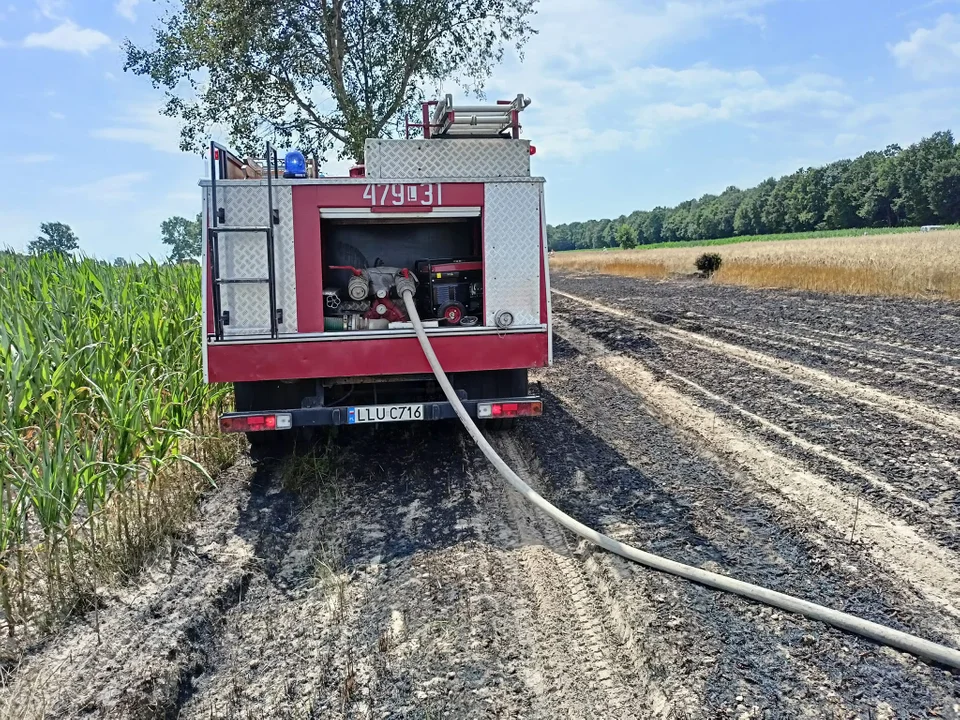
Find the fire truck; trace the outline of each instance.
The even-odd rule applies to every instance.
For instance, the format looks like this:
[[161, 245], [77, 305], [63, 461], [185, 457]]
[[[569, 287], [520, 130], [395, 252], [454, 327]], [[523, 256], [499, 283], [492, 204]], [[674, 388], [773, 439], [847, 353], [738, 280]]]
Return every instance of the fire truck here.
[[[540, 390], [528, 383], [528, 370], [552, 363], [552, 340], [543, 179], [529, 174], [534, 146], [520, 136], [519, 116], [531, 101], [523, 96], [494, 104], [456, 105], [450, 96], [423, 105], [421, 122], [407, 124], [407, 139], [367, 139], [363, 164], [352, 168], [347, 177], [323, 177], [316, 158], [290, 151], [282, 161], [268, 144], [264, 161], [239, 157], [215, 142], [210, 145], [210, 177], [201, 181], [206, 239], [203, 256], [204, 374], [209, 383], [233, 383], [236, 410], [219, 418], [222, 432], [246, 432], [254, 445], [284, 430], [334, 425], [442, 420], [456, 417], [430, 370], [400, 293], [410, 291], [430, 344], [468, 413], [491, 429], [509, 428], [516, 418], [541, 414]], [[420, 127], [419, 137], [409, 138], [411, 127]]]

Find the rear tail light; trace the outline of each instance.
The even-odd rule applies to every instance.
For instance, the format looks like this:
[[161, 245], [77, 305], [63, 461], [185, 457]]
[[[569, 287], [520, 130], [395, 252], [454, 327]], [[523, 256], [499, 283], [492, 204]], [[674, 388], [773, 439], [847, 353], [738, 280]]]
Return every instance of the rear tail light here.
[[270, 414], [234, 415], [225, 416], [220, 418], [220, 430], [225, 433], [236, 432], [249, 432], [290, 429], [292, 425], [292, 415], [288, 413]]
[[478, 403], [477, 408], [477, 414], [478, 418], [505, 418], [527, 416], [540, 416], [542, 413], [542, 405], [541, 401], [519, 401], [515, 402], [491, 403]]

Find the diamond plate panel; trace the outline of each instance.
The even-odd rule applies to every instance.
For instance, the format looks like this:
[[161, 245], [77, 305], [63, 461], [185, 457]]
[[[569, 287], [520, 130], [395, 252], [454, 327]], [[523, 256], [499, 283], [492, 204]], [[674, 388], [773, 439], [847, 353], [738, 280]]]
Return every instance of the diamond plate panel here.
[[[279, 326], [279, 333], [295, 333], [297, 329], [296, 289], [291, 186], [273, 186], [274, 207], [279, 211], [280, 221], [274, 228], [277, 309], [283, 309], [283, 322]], [[224, 327], [225, 335], [236, 335], [269, 333], [269, 302], [268, 285], [264, 284], [221, 285], [221, 308], [230, 313], [230, 324]], [[242, 278], [267, 277], [267, 260], [265, 233], [227, 233], [220, 237], [220, 274], [222, 278]], [[218, 184], [218, 203], [225, 209], [226, 225], [265, 226], [267, 222], [267, 187], [258, 183]]]
[[530, 177], [530, 140], [496, 139], [470, 139], [463, 138], [443, 140], [399, 140], [367, 139], [365, 146], [366, 177], [378, 179], [428, 178], [435, 179], [449, 178], [464, 179], [486, 177]]
[[486, 183], [485, 188], [484, 225], [484, 242], [486, 325], [495, 325], [494, 318], [499, 311], [506, 310], [514, 315], [514, 326], [540, 325], [540, 183]]

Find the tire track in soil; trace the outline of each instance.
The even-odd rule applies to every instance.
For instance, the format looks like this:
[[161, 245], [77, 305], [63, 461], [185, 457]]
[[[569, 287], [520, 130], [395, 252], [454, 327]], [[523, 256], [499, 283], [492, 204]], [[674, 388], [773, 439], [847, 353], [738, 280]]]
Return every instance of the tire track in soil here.
[[[823, 335], [829, 337], [859, 342], [868, 346], [875, 345], [892, 350], [896, 350], [906, 355], [912, 354], [924, 356], [936, 356], [946, 359], [947, 363], [939, 364], [929, 360], [925, 361], [936, 367], [952, 368], [960, 366], [960, 355], [955, 355], [938, 348], [924, 348], [901, 342], [894, 342], [864, 335], [839, 333], [814, 327], [808, 324], [792, 321], [787, 321], [786, 325], [800, 329], [810, 335]], [[921, 362], [921, 358], [909, 358], [914, 362]]]
[[[699, 710], [697, 695], [687, 678], [670, 677], [668, 669], [646, 643], [637, 639], [656, 617], [643, 596], [624, 597], [621, 586], [629, 564], [570, 535], [551, 518], [539, 513], [488, 467], [484, 470], [501, 488], [500, 500], [505, 501], [505, 513], [521, 539], [517, 580], [535, 600], [540, 616], [555, 615], [534, 623], [535, 617], [528, 617], [522, 625], [534, 628], [539, 637], [535, 645], [547, 651], [560, 647], [568, 648], [563, 661], [547, 668], [551, 686], [564, 689], [569, 698], [589, 701], [591, 717], [636, 717], [663, 718], [684, 717]], [[494, 448], [529, 485], [543, 494], [549, 492], [535, 459], [531, 460], [510, 435], [489, 437]], [[555, 598], [545, 603], [544, 588], [557, 585]], [[556, 615], [554, 608], [567, 604], [566, 618]], [[582, 717], [582, 707], [568, 717]], [[568, 699], [561, 706], [576, 708]]]
[[[816, 476], [797, 463], [778, 454], [674, 390], [657, 381], [651, 373], [637, 362], [624, 356], [606, 354], [596, 360], [597, 366], [617, 379], [643, 400], [648, 409], [667, 425], [693, 435], [699, 443], [728, 460], [746, 466], [746, 473], [768, 486], [768, 491], [758, 489], [757, 494], [779, 493], [786, 499], [784, 510], [795, 512], [800, 506], [840, 537], [853, 525], [853, 515], [857, 514], [861, 527], [858, 538], [879, 565], [888, 565], [905, 585], [914, 585], [926, 598], [960, 621], [960, 609], [953, 604], [960, 595], [960, 557], [924, 538], [908, 525], [887, 515], [867, 502], [837, 492], [836, 486], [824, 478]], [[558, 322], [556, 331], [577, 346], [576, 331]], [[946, 627], [954, 643], [960, 642], [960, 626]], [[770, 496], [768, 502], [779, 502]]]
[[[706, 335], [723, 334], [710, 320], [718, 317], [720, 326], [742, 326], [748, 335], [737, 343], [768, 353], [824, 369], [863, 384], [891, 391], [894, 395], [907, 395], [926, 403], [956, 407], [956, 397], [947, 391], [931, 392], [928, 387], [842, 363], [828, 364], [815, 353], [799, 355], [799, 351], [775, 349], [752, 337], [753, 332], [762, 337], [778, 329], [799, 331], [812, 340], [822, 335], [851, 342], [864, 353], [876, 350], [900, 356], [886, 366], [891, 370], [904, 370], [908, 364], [933, 381], [946, 381], [958, 370], [960, 326], [955, 315], [951, 315], [952, 303], [941, 301], [854, 297], [781, 290], [754, 290], [699, 281], [654, 282], [610, 276], [571, 276], [559, 274], [554, 285], [600, 301], [612, 301], [615, 306], [666, 324], [673, 323]], [[854, 353], [854, 357], [862, 360], [863, 354]], [[920, 370], [925, 365], [936, 370]]]
[[960, 415], [932, 407], [911, 399], [892, 395], [876, 388], [858, 383], [812, 368], [746, 348], [677, 328], [670, 327], [577, 295], [554, 289], [554, 293], [601, 313], [615, 316], [633, 325], [645, 328], [656, 336], [670, 337], [690, 345], [743, 361], [759, 369], [818, 390], [836, 393], [909, 421], [935, 432], [947, 432], [960, 439]]
[[[781, 332], [774, 332], [743, 324], [737, 324], [718, 318], [697, 318], [709, 324], [705, 326], [699, 321], [691, 323], [677, 318], [671, 318], [671, 323], [684, 330], [705, 333], [712, 337], [733, 337], [737, 343], [744, 345], [763, 346], [775, 353], [781, 352], [780, 357], [793, 357], [844, 372], [838, 365], [847, 365], [846, 372], [861, 377], [863, 372], [886, 375], [898, 391], [916, 399], [921, 397], [928, 405], [933, 399], [947, 408], [956, 407], [960, 402], [960, 389], [955, 385], [948, 385], [923, 377], [917, 377], [917, 373], [932, 373], [940, 377], [944, 375], [960, 380], [960, 372], [949, 366], [935, 366], [911, 363], [911, 374], [883, 366], [891, 364], [902, 364], [903, 358], [892, 355], [866, 351], [843, 343], [807, 338]], [[937, 394], [931, 398], [931, 391]]]
[[[618, 380], [599, 369], [561, 339], [557, 341], [556, 366], [539, 377], [548, 389], [548, 422], [521, 425], [521, 432], [556, 489], [554, 500], [562, 509], [590, 525], [659, 554], [844, 609], [879, 622], [941, 638], [939, 614], [889, 577], [886, 570], [854, 554], [827, 530], [811, 525], [804, 509], [769, 503], [742, 477], [743, 469], [723, 470], [703, 446], [700, 457], [691, 455], [686, 442], [648, 415], [638, 401]], [[926, 708], [956, 718], [957, 675], [802, 618], [790, 616], [632, 565], [627, 576], [647, 581], [640, 592], [656, 601], [659, 622], [643, 629], [642, 641], [657, 637], [667, 649], [660, 661], [698, 691], [699, 709], [692, 717], [733, 714], [749, 717], [853, 717], [892, 711], [895, 717]], [[628, 581], [621, 583], [628, 598], [639, 590]]]
[[612, 276], [557, 273], [554, 285], [582, 295], [615, 301], [616, 306], [646, 316], [656, 313], [680, 317], [690, 313], [732, 319], [754, 325], [759, 329], [778, 327], [800, 328], [803, 334], [824, 333], [869, 347], [874, 345], [892, 349], [907, 355], [912, 353], [940, 357], [940, 364], [960, 367], [960, 316], [956, 315], [956, 302], [928, 299], [852, 296], [783, 289], [753, 289], [693, 280], [650, 281]]
[[596, 630], [599, 618], [591, 611], [582, 579], [574, 568], [565, 544], [547, 536], [535, 522], [524, 516], [523, 509], [481, 459], [477, 458], [470, 473], [483, 492], [482, 511], [478, 519], [485, 541], [493, 546], [503, 569], [503, 592], [517, 599], [513, 615], [518, 640], [523, 648], [525, 681], [538, 698], [531, 711], [534, 717], [617, 717], [625, 703], [611, 677], [602, 648], [603, 643]]
[[734, 357], [717, 364], [711, 352], [699, 352], [669, 337], [659, 337], [655, 344], [646, 336], [626, 331], [612, 318], [588, 309], [566, 316], [563, 310], [572, 307], [564, 300], [558, 306], [561, 315], [590, 335], [645, 363], [658, 377], [685, 394], [693, 389], [700, 403], [727, 419], [750, 425], [755, 433], [793, 459], [799, 460], [855, 495], [861, 495], [894, 516], [905, 519], [951, 550], [960, 550], [960, 535], [957, 528], [956, 488], [960, 447], [950, 433], [931, 431], [847, 399], [839, 393], [808, 390], [791, 382], [788, 378], [767, 373], [761, 374]]
[[[395, 427], [351, 435], [343, 452], [340, 482], [334, 495], [310, 500], [300, 514], [298, 533], [280, 566], [300, 567], [288, 573], [285, 593], [269, 582], [261, 583], [242, 608], [227, 618], [220, 671], [204, 679], [180, 717], [297, 718], [439, 717], [444, 716], [490, 718], [530, 714], [531, 693], [522, 680], [523, 657], [517, 643], [512, 608], [514, 600], [499, 589], [504, 573], [499, 555], [479, 539], [476, 485], [469, 478], [456, 427], [444, 426], [425, 437], [414, 428]], [[330, 560], [320, 579], [312, 575], [311, 557]], [[341, 558], [331, 557], [330, 545], [337, 544]]]

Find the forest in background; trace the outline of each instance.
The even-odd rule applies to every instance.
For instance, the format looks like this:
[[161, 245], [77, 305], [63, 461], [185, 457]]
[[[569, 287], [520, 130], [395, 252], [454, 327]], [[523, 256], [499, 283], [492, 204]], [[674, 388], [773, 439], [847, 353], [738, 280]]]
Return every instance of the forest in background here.
[[802, 169], [778, 179], [770, 178], [745, 191], [731, 185], [719, 195], [707, 194], [672, 207], [659, 207], [614, 218], [548, 226], [548, 243], [551, 251], [640, 245], [664, 242], [709, 240], [729, 237], [839, 229], [950, 224], [960, 222], [960, 143], [956, 143], [950, 130], [938, 132], [904, 149], [894, 143], [881, 151], [870, 151], [853, 160], [842, 160], [820, 167]]

